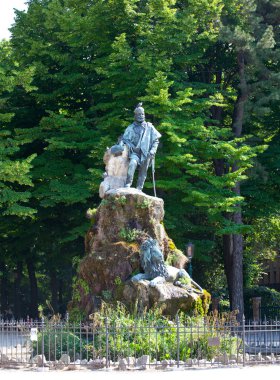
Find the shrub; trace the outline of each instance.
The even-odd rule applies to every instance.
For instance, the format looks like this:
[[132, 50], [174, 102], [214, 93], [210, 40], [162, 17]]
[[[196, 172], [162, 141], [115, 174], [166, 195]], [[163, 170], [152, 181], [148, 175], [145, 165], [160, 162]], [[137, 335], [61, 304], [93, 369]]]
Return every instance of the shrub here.
[[67, 326], [61, 327], [46, 324], [43, 332], [41, 331], [38, 335], [38, 342], [33, 342], [33, 355], [37, 354], [41, 355], [44, 350], [44, 354], [47, 360], [59, 360], [62, 354], [68, 354], [72, 361], [79, 356], [80, 358], [83, 353], [85, 355], [86, 346], [84, 342], [79, 338], [78, 334], [68, 331]]
[[[47, 322], [43, 335], [41, 331], [38, 337], [38, 345], [34, 344], [34, 355], [37, 348], [40, 355], [43, 347], [47, 360], [58, 360], [64, 352], [69, 354], [72, 360], [78, 357], [81, 358], [106, 357], [106, 340], [108, 344], [110, 360], [116, 361], [121, 357], [149, 355], [152, 360], [176, 359], [179, 351], [180, 360], [185, 360], [189, 358], [206, 359], [210, 360], [219, 355], [237, 353], [241, 342], [231, 334], [231, 330], [228, 326], [229, 319], [223, 315], [219, 320], [217, 316], [203, 317], [191, 317], [181, 312], [174, 320], [163, 316], [160, 308], [149, 310], [144, 310], [140, 313], [135, 310], [139, 310], [136, 305], [134, 313], [129, 313], [125, 306], [120, 303], [113, 305], [103, 303], [101, 309], [91, 316], [91, 322], [86, 326], [64, 324], [53, 325]], [[212, 346], [209, 342], [209, 338], [219, 337], [221, 343], [217, 346]]]
[[[280, 305], [280, 292], [275, 290], [264, 286], [254, 286], [246, 289], [245, 288], [244, 295], [245, 314], [247, 318], [250, 318], [251, 316], [252, 305], [251, 300], [254, 297], [261, 297], [261, 304], [263, 307], [267, 307], [267, 308]], [[267, 315], [268, 319], [271, 315]]]

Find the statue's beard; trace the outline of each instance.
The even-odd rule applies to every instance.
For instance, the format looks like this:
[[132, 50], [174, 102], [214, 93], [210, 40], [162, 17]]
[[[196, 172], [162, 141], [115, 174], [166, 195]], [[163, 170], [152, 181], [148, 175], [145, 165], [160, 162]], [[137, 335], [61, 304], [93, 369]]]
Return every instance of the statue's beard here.
[[160, 262], [158, 263], [151, 263], [151, 265], [147, 268], [145, 268], [145, 273], [147, 273], [149, 277], [149, 278], [153, 279], [159, 276], [163, 277], [166, 279], [168, 278], [168, 274], [166, 266], [164, 262]]
[[142, 124], [145, 120], [145, 117], [140, 117], [142, 118], [135, 118], [135, 122], [138, 124]]

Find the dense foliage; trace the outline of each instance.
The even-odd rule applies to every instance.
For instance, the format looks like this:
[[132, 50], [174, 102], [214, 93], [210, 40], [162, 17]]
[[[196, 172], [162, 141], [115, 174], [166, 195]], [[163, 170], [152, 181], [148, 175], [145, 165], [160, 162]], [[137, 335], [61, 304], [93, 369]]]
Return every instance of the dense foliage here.
[[[102, 157], [106, 147], [113, 144], [131, 120], [136, 103], [143, 100], [148, 118], [163, 135], [157, 156], [156, 171], [158, 193], [166, 202], [166, 228], [181, 249], [190, 239], [195, 243], [194, 278], [212, 292], [228, 294], [232, 308], [243, 314], [243, 253], [245, 245], [246, 282], [251, 285], [258, 280], [264, 250], [270, 250], [272, 237], [261, 238], [260, 221], [268, 225], [279, 218], [279, 46], [279, 30], [280, 8], [276, 0], [181, 0], [94, 0], [29, 0], [28, 12], [18, 12], [10, 41], [1, 43], [0, 78], [1, 123], [0, 146], [0, 207], [2, 212], [0, 232], [1, 240], [0, 272], [1, 278], [1, 312], [6, 313], [10, 306], [16, 317], [28, 315], [36, 317], [39, 303], [49, 300], [55, 311], [64, 312], [71, 295], [70, 285], [73, 274], [73, 265], [83, 254], [83, 237], [88, 227], [84, 212], [99, 203], [98, 189], [103, 169]], [[264, 245], [255, 247], [252, 236], [258, 236]], [[146, 192], [151, 191], [151, 182], [146, 183]], [[273, 228], [266, 231], [273, 235]]]
[[244, 294], [245, 306], [245, 311], [246, 315], [252, 318], [252, 297], [261, 297], [260, 312], [260, 318], [263, 319], [271, 320], [275, 319], [279, 319], [279, 310], [280, 296], [280, 292], [270, 288], [263, 286], [251, 286], [245, 290]]

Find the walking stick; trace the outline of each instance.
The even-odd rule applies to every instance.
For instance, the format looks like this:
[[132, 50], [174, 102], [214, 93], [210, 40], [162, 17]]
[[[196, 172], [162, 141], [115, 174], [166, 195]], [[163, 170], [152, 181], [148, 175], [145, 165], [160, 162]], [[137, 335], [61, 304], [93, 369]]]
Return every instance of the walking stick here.
[[152, 176], [153, 182], [154, 196], [157, 197], [156, 190], [155, 175], [155, 158], [153, 158], [152, 161]]

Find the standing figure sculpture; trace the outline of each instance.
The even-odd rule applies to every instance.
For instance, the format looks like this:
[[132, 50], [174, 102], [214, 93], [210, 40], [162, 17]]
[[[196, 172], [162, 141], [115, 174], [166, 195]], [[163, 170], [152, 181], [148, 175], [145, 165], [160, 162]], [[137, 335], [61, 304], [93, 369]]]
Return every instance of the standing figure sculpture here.
[[139, 103], [135, 109], [134, 114], [134, 122], [127, 127], [122, 138], [122, 142], [128, 146], [129, 152], [129, 164], [125, 187], [131, 187], [136, 169], [139, 165], [139, 174], [136, 188], [142, 191], [146, 178], [148, 168], [153, 161], [155, 156], [161, 135], [151, 123], [145, 121], [145, 113], [141, 103]]

